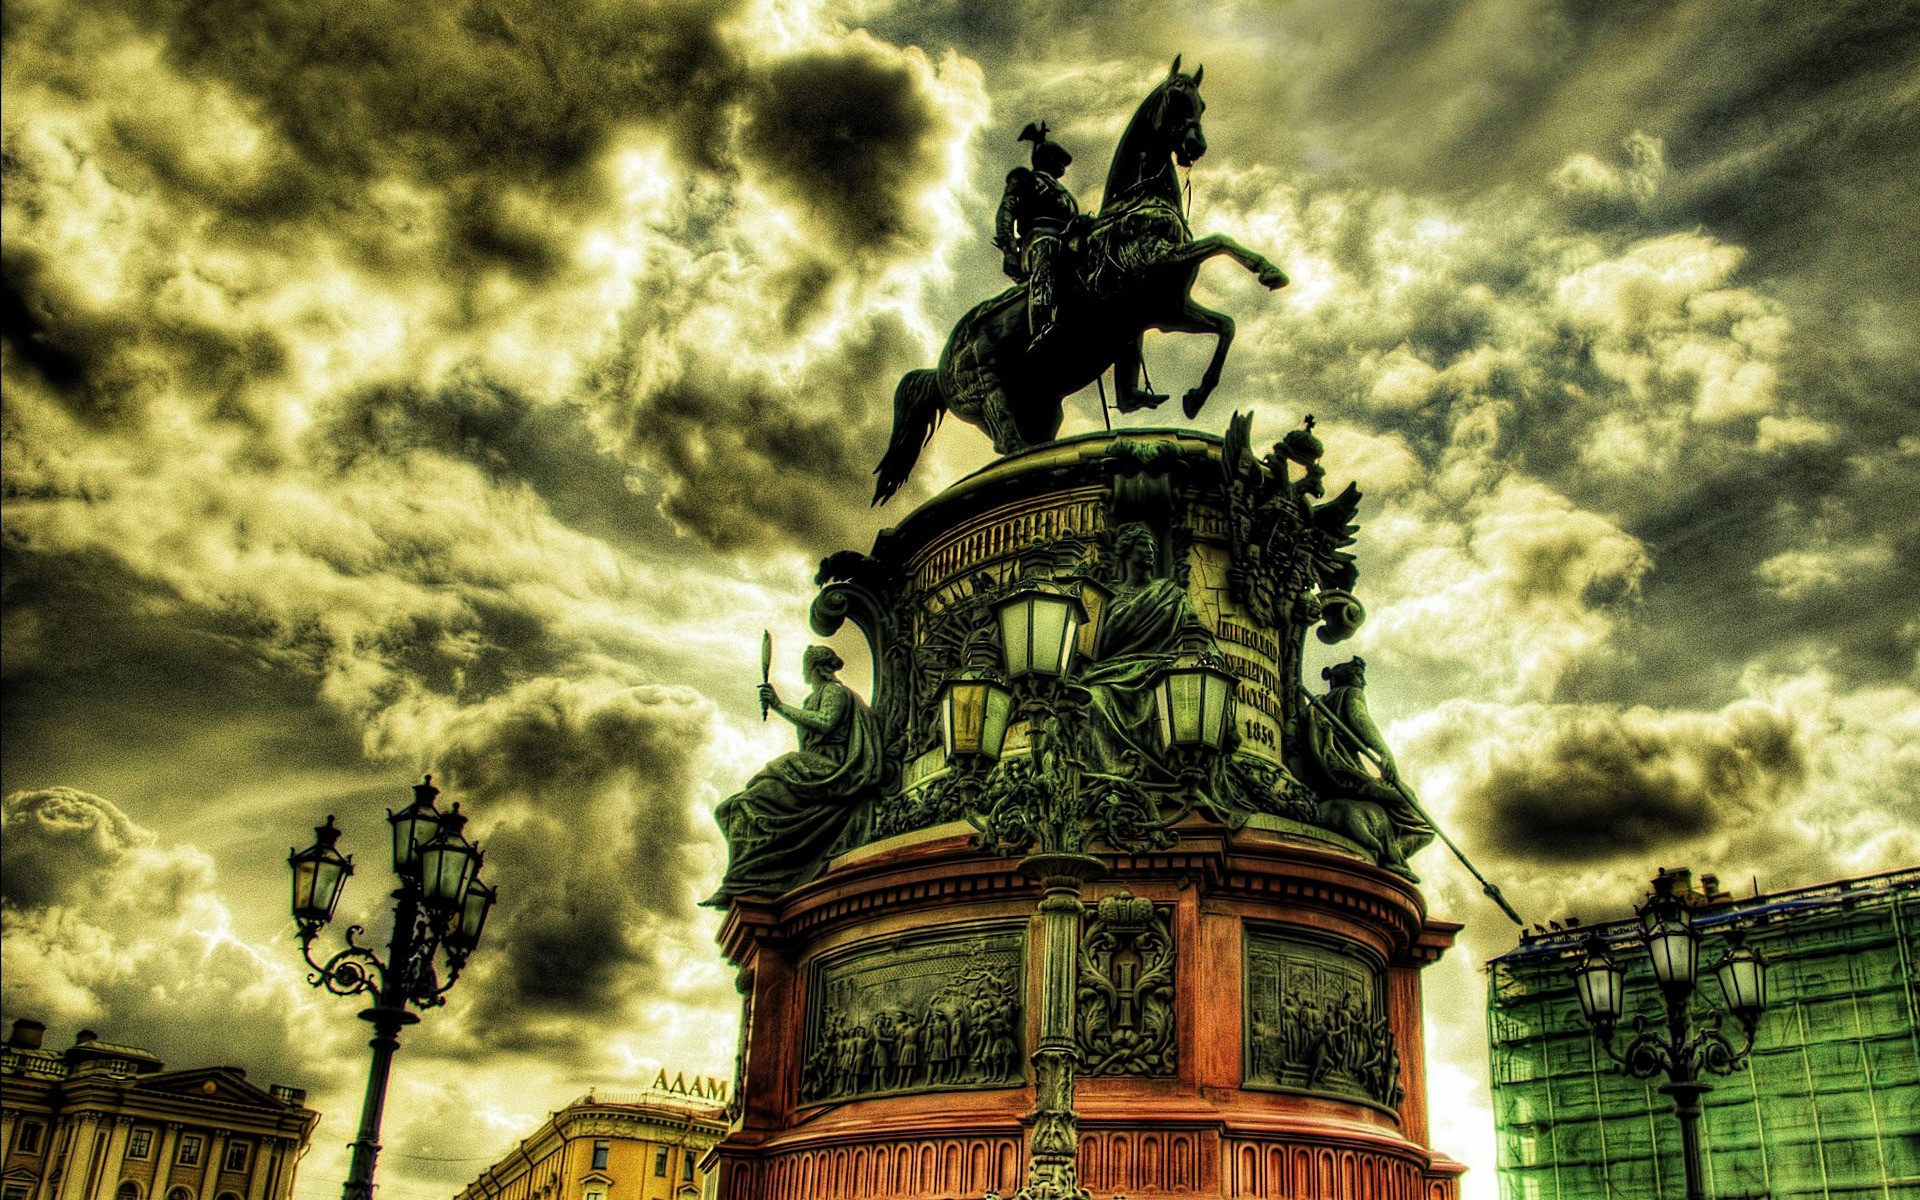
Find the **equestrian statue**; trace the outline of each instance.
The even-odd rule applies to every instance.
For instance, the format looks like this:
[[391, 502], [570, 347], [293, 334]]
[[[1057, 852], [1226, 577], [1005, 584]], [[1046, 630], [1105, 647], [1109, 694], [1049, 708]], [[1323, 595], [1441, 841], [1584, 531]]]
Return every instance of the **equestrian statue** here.
[[1082, 216], [1061, 177], [1072, 157], [1039, 126], [1028, 125], [1020, 140], [1033, 142], [1032, 167], [1010, 173], [994, 236], [1015, 285], [969, 310], [952, 330], [935, 368], [909, 371], [896, 388], [892, 437], [878, 468], [874, 504], [883, 503], [903, 485], [941, 418], [948, 412], [985, 430], [999, 454], [1012, 454], [1055, 439], [1063, 419], [1062, 401], [1114, 367], [1116, 404], [1121, 413], [1157, 407], [1168, 398], [1142, 387], [1142, 339], [1147, 330], [1215, 335], [1215, 351], [1199, 383], [1182, 397], [1186, 417], [1196, 417], [1217, 385], [1235, 331], [1232, 317], [1196, 303], [1190, 294], [1201, 263], [1220, 254], [1231, 257], [1271, 290], [1289, 282], [1280, 267], [1222, 234], [1192, 237], [1174, 164], [1187, 168], [1207, 151], [1199, 90], [1204, 67], [1185, 75], [1176, 56], [1168, 75], [1139, 105], [1115, 150], [1098, 214]]

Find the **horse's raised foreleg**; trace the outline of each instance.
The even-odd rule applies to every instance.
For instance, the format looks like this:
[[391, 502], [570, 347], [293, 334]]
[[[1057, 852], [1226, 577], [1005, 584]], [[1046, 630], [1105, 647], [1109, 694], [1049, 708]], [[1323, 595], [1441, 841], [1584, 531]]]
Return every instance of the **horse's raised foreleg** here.
[[1116, 355], [1114, 365], [1116, 408], [1122, 413], [1157, 407], [1168, 399], [1168, 395], [1142, 390], [1141, 383], [1143, 360], [1142, 336], [1136, 335], [1123, 344]]
[[1206, 307], [1188, 297], [1178, 318], [1155, 324], [1154, 328], [1167, 332], [1216, 335], [1216, 343], [1213, 354], [1200, 382], [1184, 394], [1182, 405], [1185, 415], [1190, 419], [1196, 416], [1219, 383], [1222, 369], [1235, 333], [1235, 323], [1229, 315]]
[[1227, 256], [1255, 275], [1259, 283], [1271, 290], [1287, 286], [1289, 279], [1283, 270], [1263, 256], [1243, 246], [1224, 234], [1211, 234], [1179, 245], [1158, 261], [1161, 265], [1171, 267], [1197, 266], [1212, 257]]

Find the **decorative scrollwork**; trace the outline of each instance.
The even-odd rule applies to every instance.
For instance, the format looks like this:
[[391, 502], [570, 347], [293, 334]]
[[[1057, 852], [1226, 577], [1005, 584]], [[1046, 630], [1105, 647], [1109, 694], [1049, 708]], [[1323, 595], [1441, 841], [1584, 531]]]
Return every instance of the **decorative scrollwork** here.
[[1077, 1038], [1083, 1074], [1170, 1075], [1175, 1069], [1177, 1046], [1173, 1021], [1174, 985], [1174, 949], [1167, 917], [1148, 900], [1123, 892], [1100, 899], [1081, 945], [1079, 963]]
[[1663, 1074], [1674, 1080], [1690, 1080], [1705, 1072], [1727, 1076], [1743, 1067], [1753, 1047], [1756, 1026], [1746, 1028], [1743, 1044], [1737, 1047], [1721, 1028], [1721, 1014], [1716, 1011], [1701, 1019], [1696, 1027], [1689, 1021], [1676, 1026], [1671, 1018], [1666, 1028], [1642, 1011], [1632, 1018], [1633, 1034], [1623, 1051], [1615, 1051], [1611, 1030], [1602, 1040], [1602, 1048], [1623, 1071], [1634, 1078], [1647, 1079]]
[[307, 981], [311, 986], [322, 987], [336, 995], [349, 996], [382, 989], [389, 968], [373, 950], [359, 945], [357, 939], [365, 930], [357, 924], [348, 927], [344, 935], [348, 946], [322, 963], [313, 958], [312, 945], [320, 927], [303, 927], [301, 931], [301, 947], [303, 956], [312, 970]]

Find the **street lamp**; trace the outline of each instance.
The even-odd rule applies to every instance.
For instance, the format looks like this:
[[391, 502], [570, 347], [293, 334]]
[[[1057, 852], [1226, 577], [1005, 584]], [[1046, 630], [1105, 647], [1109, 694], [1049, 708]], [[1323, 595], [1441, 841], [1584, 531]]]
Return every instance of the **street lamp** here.
[[1608, 1056], [1629, 1076], [1645, 1080], [1664, 1073], [1668, 1081], [1657, 1089], [1673, 1098], [1680, 1126], [1687, 1200], [1707, 1200], [1699, 1139], [1700, 1099], [1714, 1087], [1700, 1077], [1706, 1073], [1728, 1075], [1746, 1065], [1765, 1004], [1765, 964], [1736, 929], [1728, 934], [1728, 950], [1714, 971], [1727, 1007], [1744, 1029], [1744, 1041], [1737, 1049], [1720, 1028], [1721, 1016], [1717, 1011], [1696, 1025], [1689, 1009], [1697, 982], [1700, 938], [1689, 903], [1674, 891], [1675, 875], [1662, 871], [1653, 882], [1653, 892], [1637, 911], [1642, 930], [1642, 940], [1662, 994], [1667, 1019], [1663, 1031], [1641, 1013], [1634, 1018], [1635, 1032], [1623, 1053], [1614, 1049], [1614, 1031], [1624, 1009], [1625, 972], [1610, 955], [1605, 940], [1596, 933], [1585, 941], [1583, 957], [1573, 966], [1574, 987], [1585, 1017], [1593, 1025]]
[[[336, 849], [341, 833], [332, 816], [316, 830], [316, 843], [306, 850], [290, 852], [292, 907], [304, 958], [314, 971], [308, 982], [338, 995], [370, 994], [374, 1005], [358, 1015], [373, 1025], [372, 1059], [348, 1177], [343, 1186], [343, 1200], [370, 1200], [387, 1084], [400, 1029], [420, 1020], [408, 1007], [423, 1010], [442, 1005], [477, 943], [498, 892], [478, 879], [482, 852], [465, 838], [458, 804], [444, 814], [434, 805], [438, 793], [429, 776], [413, 788], [414, 801], [398, 813], [388, 812], [393, 834], [393, 866], [400, 885], [394, 892], [393, 929], [384, 960], [373, 948], [358, 944], [363, 927], [353, 924], [345, 932], [346, 947], [322, 963], [313, 956], [313, 942], [333, 916], [347, 878], [353, 873], [352, 860]], [[445, 980], [436, 963], [444, 954]]]

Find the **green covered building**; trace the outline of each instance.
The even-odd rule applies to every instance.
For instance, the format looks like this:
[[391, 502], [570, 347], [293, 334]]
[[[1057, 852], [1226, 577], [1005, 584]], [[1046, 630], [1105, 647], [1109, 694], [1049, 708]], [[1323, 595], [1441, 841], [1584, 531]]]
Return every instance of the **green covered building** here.
[[[1712, 1076], [1702, 1129], [1709, 1195], [1719, 1200], [1894, 1200], [1920, 1197], [1920, 869], [1910, 869], [1795, 890], [1737, 898], [1719, 890], [1715, 878], [1678, 873], [1702, 935], [1702, 975], [1719, 959], [1726, 932], [1737, 925], [1769, 963], [1769, 1001], [1748, 1066], [1730, 1076]], [[1617, 1071], [1584, 1018], [1568, 971], [1594, 925], [1525, 936], [1520, 946], [1490, 963], [1489, 1034], [1502, 1200], [1648, 1200], [1684, 1194], [1678, 1124], [1655, 1079], [1641, 1082]], [[1636, 1012], [1659, 1020], [1664, 1010], [1645, 955], [1633, 952], [1639, 928], [1630, 920], [1601, 926], [1628, 969], [1625, 1018], [1615, 1044], [1624, 1044]], [[1693, 999], [1696, 1020], [1720, 1010], [1717, 989], [1706, 980]], [[1724, 1029], [1739, 1042], [1738, 1023], [1728, 1018]]]

